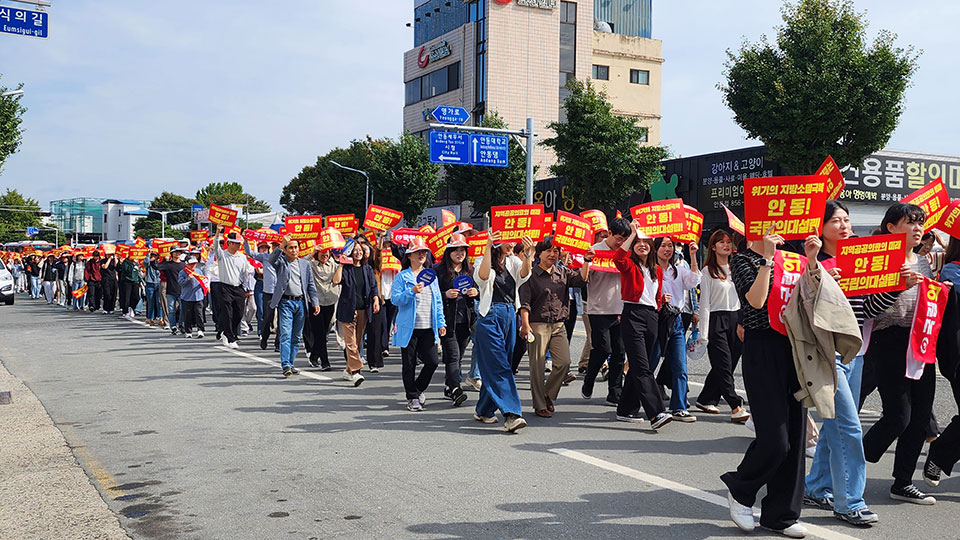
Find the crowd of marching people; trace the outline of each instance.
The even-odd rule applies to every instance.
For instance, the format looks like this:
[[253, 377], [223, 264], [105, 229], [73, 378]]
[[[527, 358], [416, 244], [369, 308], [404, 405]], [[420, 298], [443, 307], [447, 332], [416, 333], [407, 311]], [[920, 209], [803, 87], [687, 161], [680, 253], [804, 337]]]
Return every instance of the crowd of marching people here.
[[[854, 236], [849, 212], [841, 202], [829, 201], [820, 234], [793, 245], [769, 229], [761, 240], [746, 242], [742, 235], [722, 227], [711, 232], [700, 253], [696, 241], [685, 245], [670, 237], [649, 238], [637, 221], [616, 217], [597, 232], [580, 264], [549, 235], [540, 240], [502, 241], [499, 231], [488, 231], [483, 255], [470, 261], [467, 240], [478, 232], [461, 223], [438, 255], [420, 236], [400, 242], [387, 233], [349, 237], [342, 249], [304, 251], [290, 236], [258, 243], [221, 229], [203, 246], [181, 241], [165, 253], [150, 252], [141, 260], [100, 251], [10, 257], [6, 261], [20, 292], [72, 310], [133, 318], [142, 312], [150, 326], [187, 338], [201, 339], [212, 330], [219, 345], [236, 350], [247, 335], [256, 335], [255, 344], [279, 352], [283, 377], [299, 374], [295, 361], [303, 341], [310, 366], [323, 371], [332, 370], [327, 337], [332, 336], [346, 363], [341, 377], [356, 387], [383, 368], [392, 346], [399, 348], [405, 404], [413, 413], [426, 407], [437, 369], [443, 364], [442, 395], [455, 408], [466, 404], [468, 391], [479, 391], [472, 417], [483, 424], [502, 423], [510, 433], [527, 426], [516, 378], [523, 355], [528, 357], [532, 413], [545, 419], [556, 415], [562, 390], [580, 379], [578, 400], [598, 399], [616, 410], [610, 420], [645, 424], [657, 431], [672, 422], [694, 423], [697, 414], [718, 415], [727, 411], [733, 424], [748, 424], [756, 434], [736, 470], [724, 474], [732, 520], [745, 532], [758, 526], [798, 538], [807, 534], [799, 519], [802, 505], [820, 508], [853, 525], [866, 526], [880, 521], [863, 500], [867, 462], [875, 463], [895, 445], [890, 498], [926, 506], [937, 502], [912, 482], [925, 442], [930, 444], [920, 477], [934, 488], [960, 459], [960, 415], [941, 431], [932, 412], [938, 365], [913, 363], [909, 348], [913, 317], [924, 277], [953, 285], [960, 276], [960, 239], [951, 238], [943, 250], [932, 250], [936, 235], [924, 233], [925, 211], [916, 205], [895, 202], [886, 212], [877, 234], [905, 234], [904, 290], [848, 297], [837, 286], [842, 273], [833, 263], [839, 242]], [[957, 363], [960, 356], [960, 308], [953, 290], [940, 329], [938, 364], [960, 403]], [[806, 258], [792, 297], [779, 321], [770, 316], [768, 303], [780, 294], [774, 283], [775, 259], [781, 250], [792, 250]], [[688, 401], [687, 355], [695, 347], [705, 347], [710, 369], [700, 392]], [[858, 416], [865, 399], [877, 390], [883, 406], [881, 419], [864, 432]], [[575, 324], [581, 319], [588, 333], [579, 358], [569, 350]], [[758, 524], [751, 509], [762, 487], [767, 487]], [[815, 408], [822, 422], [817, 435], [807, 408]], [[739, 363], [746, 395], [740, 395], [734, 381]], [[610, 262], [611, 271], [597, 271], [594, 258]], [[805, 455], [813, 457], [806, 476]], [[384, 261], [399, 260], [399, 270]]]

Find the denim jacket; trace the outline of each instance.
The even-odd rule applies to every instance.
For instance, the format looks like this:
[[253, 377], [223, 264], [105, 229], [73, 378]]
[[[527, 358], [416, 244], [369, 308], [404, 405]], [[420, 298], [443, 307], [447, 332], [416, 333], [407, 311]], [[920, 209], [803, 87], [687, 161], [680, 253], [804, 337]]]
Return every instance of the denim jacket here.
[[[413, 292], [413, 288], [417, 283], [417, 279], [410, 268], [406, 268], [396, 275], [393, 283], [391, 297], [391, 303], [398, 308], [396, 323], [397, 330], [394, 335], [393, 344], [402, 348], [408, 345], [413, 333], [417, 309], [418, 295]], [[432, 327], [435, 339], [435, 343], [439, 343], [439, 337], [438, 330], [446, 326], [442, 298], [438, 282], [435, 278], [429, 287], [432, 292], [433, 304], [431, 311], [432, 315]]]

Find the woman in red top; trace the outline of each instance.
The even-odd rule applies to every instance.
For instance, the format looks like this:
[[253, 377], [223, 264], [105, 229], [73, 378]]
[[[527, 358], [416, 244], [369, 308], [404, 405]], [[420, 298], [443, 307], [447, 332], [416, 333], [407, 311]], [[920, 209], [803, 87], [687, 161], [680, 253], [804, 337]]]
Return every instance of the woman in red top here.
[[629, 422], [642, 422], [643, 418], [639, 412], [641, 405], [654, 430], [658, 429], [672, 420], [672, 416], [666, 412], [653, 373], [656, 365], [651, 365], [651, 353], [658, 336], [658, 311], [664, 299], [662, 288], [662, 273], [654, 253], [654, 241], [639, 232], [639, 221], [633, 221], [631, 235], [614, 254], [614, 262], [620, 273], [621, 293], [624, 305], [621, 317], [623, 343], [629, 364], [629, 370], [624, 377], [624, 384], [616, 415], [617, 420]]

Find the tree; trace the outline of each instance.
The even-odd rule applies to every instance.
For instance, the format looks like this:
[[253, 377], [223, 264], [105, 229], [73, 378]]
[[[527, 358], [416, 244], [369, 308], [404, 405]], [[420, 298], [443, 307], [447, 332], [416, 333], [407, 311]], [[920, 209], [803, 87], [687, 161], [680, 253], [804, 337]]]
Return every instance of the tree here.
[[[25, 234], [27, 227], [41, 227], [41, 221], [40, 214], [41, 208], [36, 200], [25, 197], [16, 190], [7, 189], [5, 193], [0, 196], [0, 242], [4, 243], [28, 240]], [[51, 230], [50, 241], [54, 241], [54, 235]]]
[[405, 133], [398, 140], [384, 139], [369, 142], [373, 158], [373, 167], [370, 173], [370, 181], [377, 204], [403, 212], [405, 220], [409, 223], [416, 223], [427, 207], [434, 203], [440, 186], [439, 173], [439, 166], [430, 162], [428, 148], [421, 138]]
[[215, 204], [223, 206], [233, 204], [249, 204], [248, 211], [253, 214], [271, 212], [271, 207], [267, 203], [252, 196], [244, 192], [243, 186], [236, 182], [213, 182], [198, 190], [195, 197], [199, 204], [207, 207], [211, 204]]
[[770, 158], [795, 173], [812, 174], [828, 154], [832, 155], [840, 167], [857, 163], [886, 144], [902, 113], [904, 93], [917, 66], [918, 53], [894, 46], [895, 35], [883, 30], [871, 45], [867, 45], [865, 15], [855, 13], [851, 0], [802, 0], [798, 3], [785, 3], [781, 12], [785, 25], [777, 29], [776, 45], [771, 45], [764, 36], [758, 43], [744, 43], [736, 53], [729, 51], [726, 65], [726, 83], [719, 86], [726, 104], [734, 113], [736, 122], [753, 138], [759, 139], [767, 146]]
[[[20, 105], [21, 96], [0, 97], [0, 169], [1, 171], [7, 157], [17, 152], [21, 143], [22, 137], [21, 123], [23, 114], [28, 110]], [[0, 95], [10, 90], [0, 84]], [[19, 90], [24, 87], [21, 83], [15, 90]]]
[[[199, 203], [195, 200], [184, 196], [164, 191], [150, 202], [149, 209], [154, 210], [173, 210], [184, 209], [181, 211], [168, 214], [166, 220], [167, 224], [166, 235], [171, 238], [171, 225], [186, 223], [193, 221], [192, 206]], [[134, 225], [134, 230], [137, 235], [143, 238], [155, 238], [161, 236], [162, 228], [162, 216], [158, 213], [151, 212], [149, 215], [136, 221]]]
[[179, 239], [188, 237], [188, 232], [176, 230], [172, 226], [173, 222], [169, 219], [174, 214], [169, 214], [165, 229], [159, 216], [155, 219], [140, 218], [134, 225], [135, 235], [145, 239], [165, 237]]
[[364, 200], [366, 181], [362, 175], [351, 171], [347, 171], [333, 165], [330, 161], [335, 161], [345, 166], [367, 171], [373, 169], [373, 158], [368, 141], [354, 140], [348, 148], [335, 148], [323, 156], [318, 157], [316, 164], [307, 166], [283, 188], [280, 200], [281, 205], [292, 214], [321, 214], [325, 215], [352, 214], [362, 216], [365, 211]]
[[[488, 212], [491, 206], [523, 203], [525, 192], [526, 166], [525, 149], [515, 140], [510, 137], [509, 146], [509, 165], [505, 168], [494, 167], [450, 166], [445, 168], [447, 185], [451, 188], [460, 202], [467, 200], [471, 201], [475, 212]], [[508, 127], [495, 111], [485, 116], [480, 127], [504, 129]]]
[[549, 169], [552, 173], [566, 179], [572, 196], [584, 202], [598, 206], [615, 205], [634, 192], [645, 191], [659, 177], [662, 161], [668, 157], [667, 150], [658, 146], [641, 146], [646, 130], [633, 119], [614, 115], [606, 93], [595, 88], [590, 81], [570, 80], [567, 86], [571, 93], [563, 104], [567, 114], [567, 123], [553, 122], [548, 127], [556, 132], [556, 136], [539, 143], [555, 150], [559, 161]]

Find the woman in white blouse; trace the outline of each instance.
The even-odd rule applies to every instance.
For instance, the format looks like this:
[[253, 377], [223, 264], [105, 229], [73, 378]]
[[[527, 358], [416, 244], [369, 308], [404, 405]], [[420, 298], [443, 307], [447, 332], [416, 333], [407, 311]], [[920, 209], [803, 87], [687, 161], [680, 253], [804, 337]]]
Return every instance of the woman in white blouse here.
[[711, 368], [696, 403], [697, 409], [710, 414], [719, 414], [718, 404], [721, 396], [732, 409], [731, 418], [733, 422], [744, 423], [750, 418], [743, 406], [743, 399], [738, 395], [734, 384], [733, 373], [741, 355], [742, 343], [737, 332], [740, 304], [738, 295], [732, 280], [729, 263], [733, 250], [732, 234], [721, 229], [714, 232], [708, 241], [706, 262], [700, 285], [699, 327], [701, 336], [706, 336], [707, 348]]

